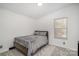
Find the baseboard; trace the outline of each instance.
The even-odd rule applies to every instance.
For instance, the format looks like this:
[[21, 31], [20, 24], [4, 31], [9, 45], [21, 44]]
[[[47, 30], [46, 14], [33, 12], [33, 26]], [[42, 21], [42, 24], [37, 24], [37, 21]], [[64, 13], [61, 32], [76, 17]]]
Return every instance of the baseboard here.
[[49, 45], [53, 45], [64, 48], [75, 51], [77, 51], [77, 49], [69, 48], [70, 47], [65, 47], [53, 44], [49, 44]]
[[77, 51], [77, 49], [74, 49], [68, 48], [74, 51]]
[[16, 47], [12, 47], [8, 49], [2, 49], [1, 48], [0, 53], [3, 53], [10, 50], [14, 49]]
[[10, 49], [2, 49], [0, 52], [1, 53], [3, 53], [9, 50]]

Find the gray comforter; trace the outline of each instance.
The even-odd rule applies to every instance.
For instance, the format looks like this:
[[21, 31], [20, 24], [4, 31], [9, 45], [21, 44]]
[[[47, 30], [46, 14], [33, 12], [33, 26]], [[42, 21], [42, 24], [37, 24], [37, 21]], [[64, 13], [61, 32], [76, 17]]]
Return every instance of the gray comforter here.
[[48, 41], [46, 36], [33, 35], [30, 35], [28, 36], [17, 37], [15, 38], [15, 42], [16, 42], [22, 45], [27, 48], [28, 48], [28, 54], [26, 55], [30, 55], [29, 56], [37, 50], [37, 49], [45, 44], [47, 44]]

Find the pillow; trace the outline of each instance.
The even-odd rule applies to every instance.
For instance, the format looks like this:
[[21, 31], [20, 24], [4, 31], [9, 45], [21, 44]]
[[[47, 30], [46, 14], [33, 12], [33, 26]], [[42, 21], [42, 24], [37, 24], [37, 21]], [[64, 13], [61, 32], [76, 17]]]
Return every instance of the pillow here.
[[39, 32], [39, 35], [44, 36], [46, 36], [46, 32]]
[[34, 32], [34, 35], [39, 35], [39, 32]]

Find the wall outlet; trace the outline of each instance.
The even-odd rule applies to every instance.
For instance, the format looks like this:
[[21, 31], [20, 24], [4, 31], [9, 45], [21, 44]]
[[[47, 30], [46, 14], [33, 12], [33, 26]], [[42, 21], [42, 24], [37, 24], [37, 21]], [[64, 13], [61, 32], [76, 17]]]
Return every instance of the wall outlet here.
[[64, 45], [67, 43], [63, 42], [63, 46]]
[[2, 48], [2, 45], [0, 45], [0, 48]]

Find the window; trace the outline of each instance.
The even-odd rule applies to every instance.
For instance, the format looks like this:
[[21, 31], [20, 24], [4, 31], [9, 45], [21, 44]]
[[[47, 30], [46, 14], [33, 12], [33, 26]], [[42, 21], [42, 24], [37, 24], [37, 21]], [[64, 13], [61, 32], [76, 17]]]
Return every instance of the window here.
[[67, 39], [67, 17], [62, 17], [64, 18], [58, 18], [54, 19], [54, 38], [65, 39]]

